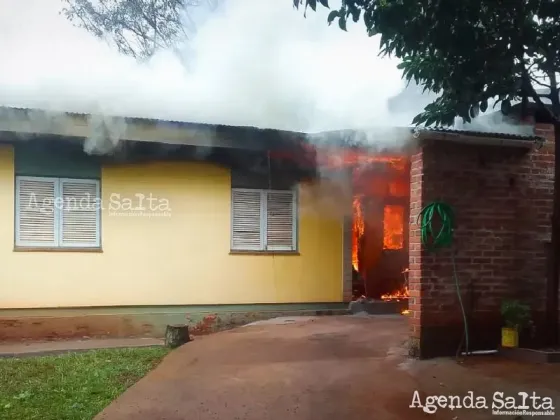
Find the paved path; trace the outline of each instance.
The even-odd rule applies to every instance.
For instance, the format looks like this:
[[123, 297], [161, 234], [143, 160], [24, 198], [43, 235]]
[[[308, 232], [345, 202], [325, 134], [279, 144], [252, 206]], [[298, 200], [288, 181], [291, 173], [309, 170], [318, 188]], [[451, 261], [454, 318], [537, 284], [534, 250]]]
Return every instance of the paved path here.
[[26, 357], [65, 353], [70, 352], [84, 351], [96, 349], [137, 347], [156, 346], [163, 346], [163, 340], [148, 338], [129, 338], [127, 339], [98, 339], [76, 340], [64, 340], [37, 342], [19, 343], [0, 343], [0, 358], [5, 357]]
[[475, 420], [493, 418], [489, 410], [451, 410], [440, 408], [434, 415], [428, 415], [420, 409], [409, 408], [416, 389], [424, 402], [427, 395], [457, 395], [464, 397], [470, 389], [490, 399], [494, 391], [514, 392], [527, 390], [554, 397], [557, 408], [556, 414], [560, 415], [560, 366], [525, 366], [489, 357], [474, 357], [464, 364], [448, 359], [429, 361], [416, 361], [407, 358], [405, 343], [408, 332], [406, 319], [399, 317], [372, 317], [334, 316], [302, 319], [283, 319], [280, 323], [268, 322], [215, 334], [187, 344], [168, 355], [158, 367], [126, 392], [98, 416], [97, 420], [332, 420], [418, 420], [422, 419]]

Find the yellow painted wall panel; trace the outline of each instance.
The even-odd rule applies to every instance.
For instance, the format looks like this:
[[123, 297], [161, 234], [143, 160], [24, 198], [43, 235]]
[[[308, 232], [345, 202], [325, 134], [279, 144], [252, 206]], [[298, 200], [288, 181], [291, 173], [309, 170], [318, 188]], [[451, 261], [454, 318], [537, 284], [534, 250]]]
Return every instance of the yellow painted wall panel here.
[[[166, 163], [134, 165], [118, 165], [103, 168], [101, 185], [103, 205], [102, 220], [102, 252], [14, 252], [14, 169], [12, 147], [1, 147], [0, 152], [0, 240], [1, 281], [0, 308], [13, 308], [130, 305], [287, 303], [300, 302], [342, 302], [342, 218], [317, 201], [317, 194], [310, 193], [314, 186], [300, 186], [299, 255], [230, 255], [230, 218], [231, 198], [229, 170], [215, 165], [198, 163]], [[137, 194], [143, 194], [146, 213], [157, 213], [157, 205], [169, 204], [169, 215], [143, 215], [116, 208], [128, 199], [136, 208], [140, 203]], [[151, 212], [147, 199], [153, 197]]]

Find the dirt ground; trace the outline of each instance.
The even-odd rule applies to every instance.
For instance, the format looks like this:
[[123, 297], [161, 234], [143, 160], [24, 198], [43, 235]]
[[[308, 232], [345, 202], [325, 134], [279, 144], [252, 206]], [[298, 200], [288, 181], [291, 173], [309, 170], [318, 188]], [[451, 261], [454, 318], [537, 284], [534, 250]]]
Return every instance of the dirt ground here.
[[[452, 359], [420, 361], [407, 358], [408, 325], [405, 317], [385, 316], [360, 317], [354, 316], [333, 316], [328, 317], [279, 319], [239, 328], [197, 339], [174, 351], [153, 371], [100, 413], [98, 420], [146, 419], [155, 420], [284, 420], [288, 419], [323, 420], [352, 419], [393, 420], [439, 419], [456, 420], [476, 420], [493, 418], [491, 406], [493, 393], [499, 391], [515, 396], [521, 391], [552, 398], [556, 414], [542, 418], [560, 419], [560, 365], [524, 365], [504, 360], [496, 356], [473, 356], [462, 363]], [[410, 408], [416, 390], [423, 404], [428, 395], [465, 397], [470, 391], [487, 399], [488, 409], [460, 409], [438, 408], [434, 414], [427, 414], [420, 408]], [[516, 416], [499, 416], [506, 420]]]

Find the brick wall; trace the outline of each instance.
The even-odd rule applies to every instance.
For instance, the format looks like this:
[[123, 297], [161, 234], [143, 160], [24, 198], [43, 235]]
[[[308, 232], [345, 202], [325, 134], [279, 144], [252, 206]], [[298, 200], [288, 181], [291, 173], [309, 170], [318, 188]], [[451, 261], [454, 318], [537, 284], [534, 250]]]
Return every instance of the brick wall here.
[[[433, 255], [421, 247], [417, 217], [421, 208], [433, 201], [446, 201], [456, 211], [455, 258], [462, 298], [469, 321], [470, 349], [493, 349], [500, 343], [500, 304], [502, 299], [520, 297], [530, 300], [539, 326], [544, 309], [546, 288], [546, 259], [547, 245], [550, 238], [550, 218], [552, 207], [553, 167], [553, 145], [549, 143], [539, 150], [529, 152], [516, 148], [454, 144], [428, 140], [412, 158], [411, 175], [410, 273], [409, 281], [411, 290], [410, 309], [411, 334], [413, 338], [413, 347], [422, 358], [455, 354], [463, 333], [463, 319], [453, 275], [452, 249], [444, 249]], [[552, 131], [546, 127], [539, 127], [539, 134], [551, 138]]]

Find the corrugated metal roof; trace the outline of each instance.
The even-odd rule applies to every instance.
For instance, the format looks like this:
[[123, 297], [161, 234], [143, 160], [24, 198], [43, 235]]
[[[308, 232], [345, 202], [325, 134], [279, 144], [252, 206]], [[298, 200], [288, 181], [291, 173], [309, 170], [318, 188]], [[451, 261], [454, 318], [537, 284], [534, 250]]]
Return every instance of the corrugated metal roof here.
[[[371, 143], [362, 139], [367, 130], [356, 130], [352, 129], [340, 130], [335, 130], [318, 133], [303, 133], [301, 132], [262, 128], [251, 126], [237, 126], [215, 123], [202, 123], [160, 119], [141, 117], [125, 117], [114, 115], [113, 118], [122, 118], [128, 122], [138, 122], [159, 125], [159, 124], [180, 126], [185, 128], [214, 129], [218, 128], [236, 130], [248, 130], [258, 133], [275, 133], [289, 137], [301, 138], [306, 137], [327, 140], [326, 143], [331, 143], [335, 138], [339, 142], [344, 139], [343, 143]], [[453, 134], [451, 135], [469, 136], [481, 138], [528, 141], [543, 141], [543, 138], [535, 135], [525, 135], [506, 133], [463, 130], [444, 127], [431, 127], [429, 128], [410, 128], [411, 132]], [[0, 106], [0, 115], [4, 112], [9, 113], [10, 111], [23, 112], [27, 113], [32, 112], [48, 113], [87, 117], [92, 114], [77, 112], [73, 112], [58, 110], [43, 110], [45, 109]], [[406, 127], [397, 128], [406, 132]]]
[[[122, 119], [126, 122], [131, 123], [140, 123], [158, 125], [173, 125], [186, 128], [209, 129], [220, 127], [224, 128], [241, 129], [270, 132], [271, 131], [287, 134], [300, 135], [305, 135], [305, 133], [295, 131], [291, 131], [245, 125], [235, 125], [219, 123], [201, 122], [194, 122], [143, 117], [139, 116], [124, 116], [120, 115], [104, 114], [106, 117], [118, 119]], [[58, 110], [49, 110], [37, 108], [12, 107], [8, 106], [0, 106], [0, 116], [3, 112], [7, 113], [11, 112], [36, 113], [52, 114], [73, 116], [88, 117], [95, 113], [77, 112]]]
[[490, 138], [513, 140], [528, 141], [533, 141], [544, 140], [542, 137], [534, 135], [523, 135], [507, 133], [489, 132], [475, 131], [454, 129], [443, 127], [436, 127], [434, 128], [428, 128], [422, 129], [419, 131], [428, 133], [431, 132], [449, 134], [454, 134], [458, 135], [467, 136]]

